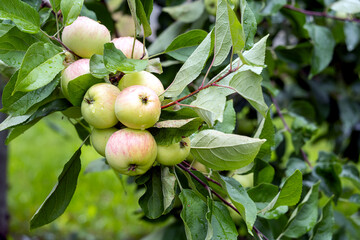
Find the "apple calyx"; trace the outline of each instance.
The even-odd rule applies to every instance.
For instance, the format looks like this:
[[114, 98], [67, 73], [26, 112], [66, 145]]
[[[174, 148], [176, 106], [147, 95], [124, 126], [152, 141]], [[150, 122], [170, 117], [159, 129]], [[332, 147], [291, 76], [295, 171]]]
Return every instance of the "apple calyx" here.
[[89, 98], [91, 99], [88, 98], [84, 98], [84, 101], [89, 104], [93, 104], [94, 103], [94, 99]]
[[136, 170], [137, 166], [136, 164], [130, 164], [128, 170], [129, 171], [135, 172], [134, 171]]

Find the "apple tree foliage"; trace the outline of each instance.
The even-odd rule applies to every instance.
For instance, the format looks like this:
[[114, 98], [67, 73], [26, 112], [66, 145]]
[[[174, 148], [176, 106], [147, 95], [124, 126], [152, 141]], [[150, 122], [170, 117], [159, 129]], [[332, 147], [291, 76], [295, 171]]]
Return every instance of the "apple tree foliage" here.
[[[175, 236], [179, 239], [235, 239], [239, 237], [260, 239], [358, 239], [360, 235], [360, 180], [359, 165], [360, 133], [360, 102], [359, 61], [360, 21], [357, 17], [360, 12], [360, 2], [355, 0], [338, 0], [295, 1], [275, 0], [264, 1], [246, 0], [231, 1], [133, 0], [124, 1], [113, 11], [131, 14], [138, 38], [158, 35], [146, 43], [150, 57], [139, 60], [129, 59], [111, 43], [105, 44], [103, 55], [92, 55], [90, 62], [91, 73], [77, 78], [69, 84], [70, 103], [59, 93], [60, 72], [65, 68], [66, 50], [59, 37], [64, 26], [69, 25], [80, 15], [101, 21], [116, 36], [115, 25], [106, 5], [109, 1], [59, 0], [44, 1], [36, 0], [11, 0], [0, 3], [0, 72], [10, 78], [3, 92], [3, 112], [9, 115], [0, 125], [0, 130], [10, 129], [6, 145], [49, 114], [79, 105], [87, 89], [97, 83], [112, 79], [120, 73], [128, 73], [146, 70], [157, 74], [167, 88], [163, 95], [167, 101], [163, 106], [159, 122], [149, 129], [159, 144], [169, 144], [180, 140], [183, 136], [191, 138], [191, 156], [207, 168], [200, 171], [189, 161], [173, 167], [155, 166], [142, 176], [127, 179], [145, 192], [139, 200], [144, 219], [163, 221], [173, 216], [173, 223], [153, 233], [146, 239], [165, 239], [169, 236]], [[78, 175], [81, 169], [81, 145], [65, 165], [53, 189], [30, 221], [31, 228], [40, 227], [53, 221], [65, 211], [76, 189]], [[88, 145], [89, 126], [80, 118], [72, 122], [79, 137]], [[105, 159], [99, 159], [88, 165], [85, 172], [110, 170]], [[150, 27], [150, 18], [155, 3], [161, 11], [156, 29]], [[240, 179], [246, 175], [252, 179], [250, 184]], [[328, 146], [321, 152], [321, 143]]]

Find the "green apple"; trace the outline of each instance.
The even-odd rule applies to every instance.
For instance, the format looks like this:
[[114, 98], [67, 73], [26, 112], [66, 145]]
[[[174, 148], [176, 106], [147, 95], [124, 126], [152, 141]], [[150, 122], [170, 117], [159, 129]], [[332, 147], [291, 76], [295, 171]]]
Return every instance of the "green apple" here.
[[190, 146], [190, 139], [188, 138], [183, 138], [181, 141], [173, 144], [167, 145], [158, 145], [157, 149], [157, 154], [156, 161], [161, 164], [164, 165], [168, 166], [172, 166], [182, 162], [183, 161], [187, 158], [190, 152], [191, 147]]
[[156, 142], [153, 136], [148, 131], [144, 130], [139, 130], [124, 128], [113, 133], [106, 144], [105, 153], [106, 158], [110, 166], [117, 171], [122, 174], [131, 175], [129, 176], [139, 175], [143, 174], [151, 168], [155, 160], [157, 153], [157, 147]]
[[[148, 87], [154, 91], [159, 96], [164, 92], [164, 88], [160, 80], [154, 75], [153, 74], [146, 71], [139, 71], [141, 72], [137, 72], [126, 74], [122, 77], [120, 81], [118, 86], [120, 90], [122, 90], [130, 86], [136, 85], [140, 85]], [[164, 98], [162, 95], [160, 99], [161, 102]]]
[[117, 118], [121, 123], [130, 128], [143, 130], [152, 126], [158, 121], [161, 113], [161, 104], [159, 98], [155, 92], [151, 89], [145, 86], [138, 85], [134, 85], [124, 89], [120, 93], [116, 99], [115, 104], [115, 113]]
[[215, 16], [216, 15], [217, 7], [217, 0], [204, 0], [205, 8], [208, 13]]
[[111, 135], [117, 131], [118, 131], [118, 129], [113, 127], [114, 128], [100, 129], [94, 128], [91, 133], [90, 139], [93, 147], [100, 155], [105, 156], [105, 150], [106, 144]]
[[[133, 55], [132, 57], [132, 51], [134, 40], [134, 38], [132, 37], [120, 37], [112, 40], [111, 42], [114, 43], [115, 47], [123, 52], [123, 53], [127, 58], [140, 59], [147, 57], [148, 55], [146, 48], [144, 48], [144, 46], [141, 42], [136, 39], [135, 41], [135, 45]], [[145, 49], [145, 53], [144, 51]]]
[[115, 101], [117, 97], [120, 93], [120, 90], [115, 86], [111, 84], [107, 83], [98, 83], [89, 88], [85, 95], [81, 105], [81, 112], [84, 118], [88, 123], [96, 128], [101, 129], [109, 128], [114, 126], [118, 121], [115, 115], [114, 108], [115, 110]]
[[248, 173], [250, 174], [242, 175], [238, 175], [236, 174], [232, 177], [236, 180], [244, 187], [246, 188], [248, 187], [252, 187], [254, 186], [253, 173]]
[[62, 72], [61, 77], [61, 90], [64, 96], [69, 100], [68, 87], [69, 82], [78, 77], [82, 75], [90, 73], [90, 60], [88, 59], [79, 59], [71, 64]]
[[97, 54], [102, 55], [103, 53], [105, 43], [110, 42], [111, 38], [109, 30], [103, 25], [87, 17], [80, 16], [70, 25], [65, 27], [62, 34], [62, 40], [65, 45], [71, 50], [79, 56], [85, 58], [90, 58], [93, 54]]

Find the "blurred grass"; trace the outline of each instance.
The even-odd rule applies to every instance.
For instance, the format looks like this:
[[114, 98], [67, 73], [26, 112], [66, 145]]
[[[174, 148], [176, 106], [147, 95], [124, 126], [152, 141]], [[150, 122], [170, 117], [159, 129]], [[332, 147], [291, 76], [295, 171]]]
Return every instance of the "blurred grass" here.
[[[61, 113], [51, 115], [41, 121], [22, 135], [9, 144], [9, 185], [8, 200], [11, 217], [10, 233], [13, 239], [19, 239], [22, 235], [31, 236], [35, 239], [138, 239], [142, 236], [154, 230], [154, 225], [141, 220], [141, 215], [134, 213], [139, 210], [138, 201], [141, 193], [135, 191], [135, 184], [127, 184], [123, 186], [112, 171], [84, 174], [83, 173], [88, 163], [100, 157], [90, 146], [83, 146], [81, 155], [82, 169], [78, 181], [78, 185], [72, 201], [63, 215], [52, 223], [39, 229], [29, 232], [29, 223], [32, 216], [50, 192], [57, 181], [57, 177], [60, 173], [64, 165], [81, 144], [81, 140], [77, 136], [75, 129]], [[125, 195], [124, 186], [127, 193]]]

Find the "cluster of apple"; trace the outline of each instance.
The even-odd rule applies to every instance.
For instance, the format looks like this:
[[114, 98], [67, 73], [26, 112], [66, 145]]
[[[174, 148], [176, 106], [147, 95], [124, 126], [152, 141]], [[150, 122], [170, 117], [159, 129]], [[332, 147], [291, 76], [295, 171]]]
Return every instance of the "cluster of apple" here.
[[[161, 112], [161, 102], [164, 98], [160, 95], [164, 92], [164, 88], [160, 80], [152, 74], [146, 71], [125, 74], [116, 86], [108, 82], [95, 84], [88, 89], [81, 104], [81, 116], [92, 126], [91, 141], [94, 148], [99, 154], [106, 157], [108, 164], [114, 169], [120, 173], [128, 175], [138, 175], [143, 174], [153, 166], [156, 162], [165, 165], [174, 165], [182, 161], [190, 154], [190, 138], [183, 138], [180, 142], [168, 145], [158, 145], [150, 132], [146, 130], [154, 125], [159, 119]], [[63, 71], [61, 81], [61, 88], [65, 97], [70, 100], [68, 89], [69, 82], [82, 75], [90, 73], [90, 57], [94, 54], [102, 55], [105, 43], [112, 42], [116, 48], [122, 51], [127, 58], [140, 59], [147, 56], [147, 52], [142, 43], [136, 39], [133, 51], [134, 37], [122, 37], [111, 40], [110, 33], [106, 27], [93, 20], [86, 17], [79, 17], [72, 24], [64, 28], [62, 35], [62, 41], [68, 48], [81, 58], [73, 62]]]

